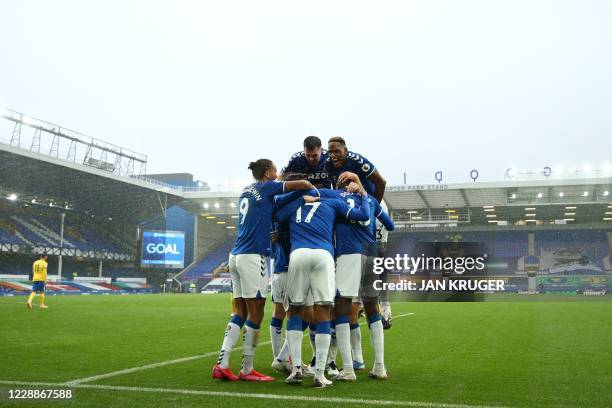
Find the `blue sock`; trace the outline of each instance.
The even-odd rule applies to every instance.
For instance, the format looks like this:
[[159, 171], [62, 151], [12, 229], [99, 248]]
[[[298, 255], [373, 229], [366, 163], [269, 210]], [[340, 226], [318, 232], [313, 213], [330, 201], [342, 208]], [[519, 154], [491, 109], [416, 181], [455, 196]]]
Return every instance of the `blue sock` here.
[[309, 326], [309, 322], [305, 321], [302, 321], [302, 331], [306, 330]]
[[239, 315], [233, 315], [230, 320], [231, 323], [235, 324], [241, 328], [243, 327], [244, 323], [244, 322]]
[[284, 320], [273, 317], [272, 317], [270, 322], [270, 326], [276, 327], [278, 328], [282, 328], [283, 324], [283, 321]]
[[368, 317], [368, 325], [370, 325], [375, 322], [381, 320], [381, 316], [379, 314], [375, 314], [373, 315]]
[[353, 330], [358, 328], [359, 327], [359, 323], [350, 323], [350, 329]]
[[[349, 319], [348, 316], [341, 316], [336, 318], [334, 323], [334, 327], [337, 325], [347, 323], [349, 323]], [[356, 325], [357, 327], [359, 326], [357, 325]], [[352, 329], [352, 324], [351, 327]]]
[[302, 331], [302, 320], [300, 316], [299, 315], [296, 315], [292, 316], [288, 319], [286, 331], [294, 330], [297, 331]]
[[331, 334], [331, 322], [329, 321], [322, 321], [324, 322], [320, 322], [317, 324], [316, 333], [319, 334]]
[[260, 329], [260, 325], [256, 324], [253, 322], [247, 319], [246, 324], [246, 326], [256, 330], [258, 330]]

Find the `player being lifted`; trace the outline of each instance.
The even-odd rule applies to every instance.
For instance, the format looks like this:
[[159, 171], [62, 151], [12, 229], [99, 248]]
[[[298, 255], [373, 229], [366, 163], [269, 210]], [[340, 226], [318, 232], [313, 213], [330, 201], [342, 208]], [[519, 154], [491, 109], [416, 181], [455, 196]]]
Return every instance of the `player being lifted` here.
[[[217, 379], [273, 382], [273, 378], [262, 374], [253, 369], [254, 351], [258, 341], [260, 325], [262, 321], [268, 285], [268, 257], [270, 253], [269, 233], [272, 225], [273, 198], [276, 195], [299, 189], [308, 190], [313, 188], [312, 184], [306, 180], [277, 182], [277, 170], [273, 162], [267, 159], [261, 159], [250, 163], [249, 167], [256, 182], [249, 185], [242, 191], [239, 201], [238, 236], [228, 261], [232, 283], [235, 311], [227, 327], [217, 363], [213, 369], [212, 376]], [[240, 335], [243, 324], [247, 325], [243, 348], [243, 362], [238, 378], [229, 367], [229, 359], [231, 351]]]
[[33, 264], [33, 276], [32, 280], [33, 282], [32, 291], [28, 298], [27, 305], [28, 309], [32, 309], [32, 303], [33, 299], [38, 292], [40, 296], [40, 308], [45, 309], [49, 308], [45, 305], [45, 287], [47, 279], [47, 254], [41, 254], [40, 259], [36, 260]]
[[[303, 379], [301, 349], [303, 335], [300, 309], [305, 303], [310, 290], [314, 304], [314, 320], [317, 324], [315, 340], [316, 346], [316, 371], [313, 385], [318, 388], [328, 387], [333, 383], [325, 378], [324, 373], [331, 338], [330, 331], [331, 308], [334, 300], [335, 287], [333, 249], [333, 232], [336, 219], [343, 217], [350, 220], [365, 221], [369, 219], [369, 206], [362, 206], [360, 198], [352, 208], [340, 200], [333, 199], [317, 201], [312, 196], [306, 196], [291, 203], [278, 212], [276, 216], [279, 221], [289, 221], [291, 246], [286, 297], [290, 306], [287, 336], [293, 367], [292, 373], [285, 381], [290, 384], [301, 383]], [[357, 189], [357, 185], [351, 187]]]

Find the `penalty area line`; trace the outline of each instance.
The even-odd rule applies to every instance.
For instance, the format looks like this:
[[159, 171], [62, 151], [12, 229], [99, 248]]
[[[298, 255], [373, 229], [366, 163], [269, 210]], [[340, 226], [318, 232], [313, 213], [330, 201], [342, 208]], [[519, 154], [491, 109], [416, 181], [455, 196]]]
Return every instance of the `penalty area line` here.
[[201, 390], [161, 388], [118, 386], [91, 384], [78, 384], [34, 382], [10, 381], [0, 380], [0, 384], [7, 385], [39, 387], [54, 387], [116, 391], [148, 393], [176, 394], [200, 396], [209, 396], [235, 398], [245, 398], [290, 401], [313, 402], [335, 404], [362, 404], [373, 405], [418, 407], [433, 408], [504, 408], [500, 406], [490, 406], [419, 401], [384, 400], [332, 397], [325, 397], [290, 395], [286, 395], [265, 393], [245, 393]]

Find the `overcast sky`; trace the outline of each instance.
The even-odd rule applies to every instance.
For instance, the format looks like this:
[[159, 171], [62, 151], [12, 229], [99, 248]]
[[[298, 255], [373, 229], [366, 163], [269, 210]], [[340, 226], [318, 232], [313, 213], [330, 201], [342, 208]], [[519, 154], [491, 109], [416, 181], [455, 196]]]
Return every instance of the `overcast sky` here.
[[[351, 149], [369, 158], [392, 184], [400, 184], [405, 170], [409, 183], [434, 182], [433, 172], [443, 169], [446, 181], [469, 181], [469, 169], [479, 169], [482, 180], [500, 180], [508, 166], [533, 169], [547, 165], [600, 167], [612, 156], [612, 1], [367, 1], [246, 1], [43, 1], [3, 0], [0, 9], [0, 105], [25, 113], [149, 155], [149, 172], [192, 172], [197, 178], [217, 184], [238, 183], [249, 179], [248, 161], [267, 156], [282, 166], [307, 135], [318, 135], [325, 141], [332, 135], [344, 135]], [[5, 130], [0, 139], [11, 139]]]

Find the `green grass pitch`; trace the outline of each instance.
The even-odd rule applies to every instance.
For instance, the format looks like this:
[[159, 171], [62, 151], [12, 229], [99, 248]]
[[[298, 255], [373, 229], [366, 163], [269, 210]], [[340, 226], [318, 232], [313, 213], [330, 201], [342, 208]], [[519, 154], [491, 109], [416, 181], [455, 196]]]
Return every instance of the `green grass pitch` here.
[[[210, 375], [230, 312], [230, 302], [227, 294], [214, 295], [48, 296], [49, 310], [26, 310], [24, 297], [0, 297], [0, 378], [4, 401], [0, 401], [0, 406], [135, 407], [166, 406], [196, 407], [209, 406], [289, 406], [294, 407], [387, 405], [450, 408], [456, 406], [612, 406], [612, 303], [609, 296], [556, 298], [551, 296], [523, 297], [504, 295], [496, 302], [460, 303], [393, 303], [394, 323], [392, 329], [385, 332], [388, 382], [373, 381], [362, 372], [354, 384], [336, 384], [330, 389], [317, 390], [307, 386], [287, 386], [283, 382], [284, 375], [270, 371], [271, 349], [268, 343], [258, 346], [255, 365], [260, 371], [276, 376], [277, 382], [270, 384], [215, 382]], [[59, 388], [59, 383], [191, 356], [199, 356], [184, 361], [97, 379], [72, 388], [76, 396], [69, 402], [7, 402], [6, 393], [9, 388]], [[371, 366], [372, 358], [368, 328], [362, 325], [363, 346], [367, 365]], [[268, 304], [260, 342], [267, 342], [270, 308]], [[241, 359], [241, 350], [232, 354], [232, 369], [238, 370]], [[9, 384], [5, 381], [38, 382], [52, 385], [29, 385]], [[305, 335], [304, 356], [310, 358], [310, 348]], [[266, 394], [263, 399], [243, 394]]]

